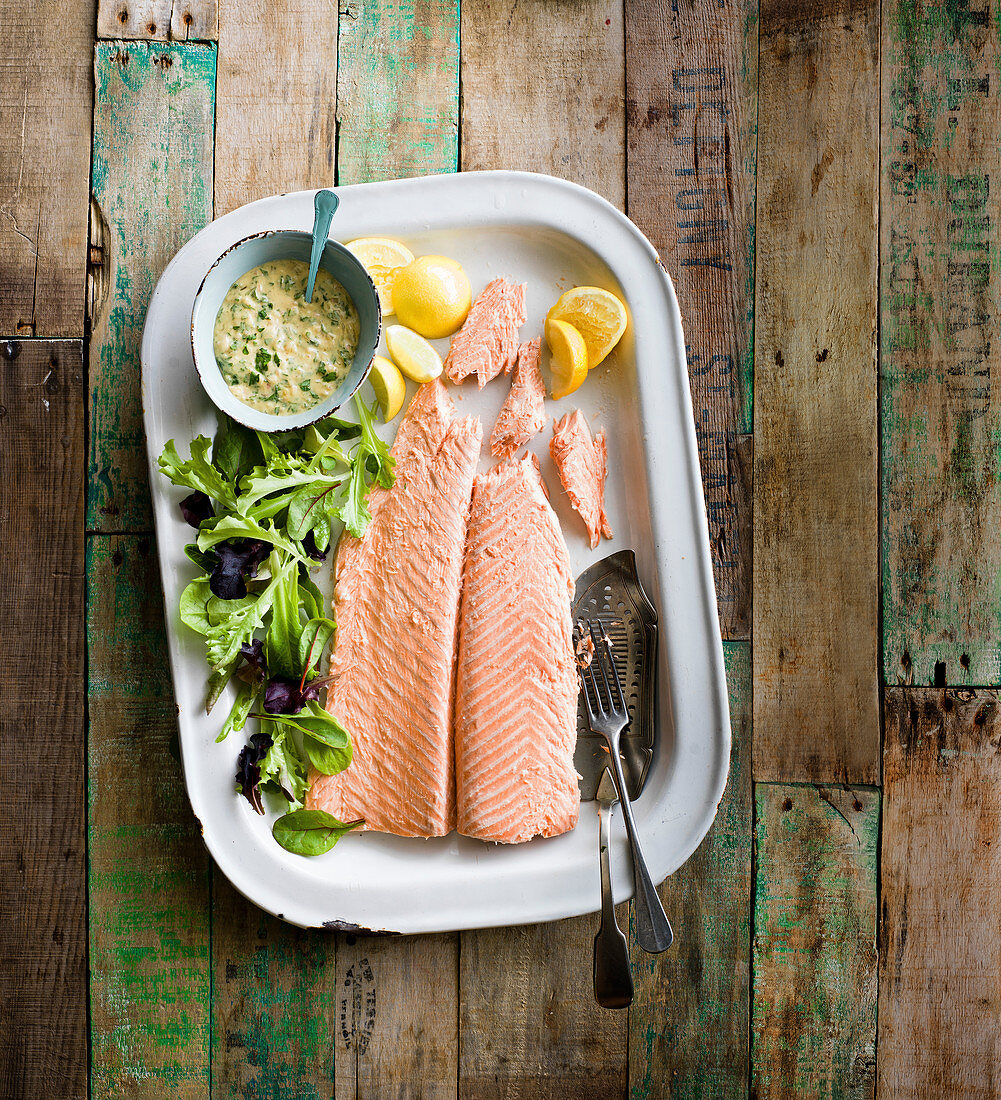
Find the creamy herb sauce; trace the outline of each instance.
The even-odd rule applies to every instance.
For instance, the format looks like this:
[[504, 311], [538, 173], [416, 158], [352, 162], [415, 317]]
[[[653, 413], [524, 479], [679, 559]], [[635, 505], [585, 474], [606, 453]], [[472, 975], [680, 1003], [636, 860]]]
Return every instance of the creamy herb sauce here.
[[358, 313], [343, 286], [322, 267], [318, 270], [311, 304], [304, 301], [309, 266], [301, 260], [273, 260], [254, 268], [238, 279], [227, 292], [214, 324], [214, 353], [231, 392], [244, 404], [263, 412], [288, 416], [309, 409], [324, 400], [337, 388], [352, 363], [357, 348], [360, 329]]

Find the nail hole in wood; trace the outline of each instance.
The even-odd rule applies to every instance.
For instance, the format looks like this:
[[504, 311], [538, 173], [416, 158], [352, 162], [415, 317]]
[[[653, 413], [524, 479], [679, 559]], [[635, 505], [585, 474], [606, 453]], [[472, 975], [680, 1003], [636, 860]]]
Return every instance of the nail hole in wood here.
[[193, 22], [193, 18], [190, 12], [185, 11], [182, 17], [182, 21], [185, 26], [191, 26]]
[[855, 812], [861, 812], [863, 808], [862, 803], [856, 798], [853, 802], [853, 808]]
[[782, 807], [783, 811], [787, 811], [791, 810], [793, 806], [793, 802], [790, 798], [786, 798], [782, 803]]
[[151, 22], [148, 26], [147, 30], [150, 35], [156, 34], [156, 24]]
[[960, 657], [960, 664], [965, 670], [969, 670], [970, 666], [970, 658], [968, 654], [964, 653]]
[[119, 22], [124, 25], [128, 22], [129, 16], [128, 10], [123, 8], [118, 15]]

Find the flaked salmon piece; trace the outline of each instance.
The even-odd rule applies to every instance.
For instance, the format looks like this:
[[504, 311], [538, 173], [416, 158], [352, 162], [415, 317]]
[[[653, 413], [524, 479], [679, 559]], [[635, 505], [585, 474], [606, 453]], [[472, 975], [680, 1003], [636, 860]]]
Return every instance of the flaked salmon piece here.
[[612, 533], [604, 508], [603, 499], [607, 468], [607, 448], [604, 430], [600, 431], [593, 437], [582, 412], [575, 410], [554, 423], [550, 452], [559, 473], [560, 479], [573, 507], [581, 516], [587, 529], [592, 550], [597, 547], [601, 536], [612, 539]]
[[452, 338], [449, 351], [444, 362], [444, 371], [451, 382], [458, 384], [470, 375], [476, 374], [479, 389], [502, 372], [508, 373], [514, 365], [519, 343], [519, 329], [526, 321], [525, 300], [525, 284], [512, 284], [500, 277], [489, 283], [475, 300], [465, 321], [460, 329]]
[[576, 825], [579, 809], [579, 792], [573, 758], [576, 736], [578, 684], [572, 634], [571, 606], [574, 584], [568, 552], [556, 517], [547, 500], [535, 455], [504, 463], [479, 476], [474, 484], [463, 578], [455, 704], [455, 751], [458, 831], [488, 841], [515, 843], [564, 833]]
[[491, 453], [495, 458], [504, 459], [510, 457], [540, 431], [545, 423], [545, 390], [540, 369], [541, 337], [521, 344], [518, 350], [517, 359], [510, 390], [491, 433], [490, 446]]
[[396, 482], [371, 505], [374, 517], [362, 539], [342, 536], [335, 562], [336, 641], [329, 671], [334, 678], [325, 704], [351, 734], [354, 761], [336, 777], [311, 773], [306, 805], [347, 821], [364, 818], [366, 828], [407, 836], [447, 835], [455, 826], [453, 751], [453, 692], [458, 605], [470, 498], [481, 443], [481, 426], [477, 418], [458, 418], [442, 383], [438, 380], [420, 387], [402, 423], [394, 447]]

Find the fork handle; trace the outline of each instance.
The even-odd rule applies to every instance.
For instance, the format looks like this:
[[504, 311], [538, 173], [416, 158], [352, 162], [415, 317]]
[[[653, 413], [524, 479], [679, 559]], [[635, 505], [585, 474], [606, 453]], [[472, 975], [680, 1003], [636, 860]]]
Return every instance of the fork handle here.
[[609, 738], [609, 745], [613, 777], [623, 813], [633, 866], [635, 887], [635, 912], [637, 940], [641, 948], [648, 953], [656, 954], [667, 950], [673, 942], [673, 931], [651, 878], [641, 849], [620, 759], [617, 738]]
[[626, 1008], [632, 1003], [634, 990], [627, 943], [616, 922], [610, 872], [610, 822], [613, 806], [599, 803], [599, 839], [602, 903], [599, 928], [594, 940], [593, 969], [593, 982], [595, 999], [603, 1008], [614, 1009]]

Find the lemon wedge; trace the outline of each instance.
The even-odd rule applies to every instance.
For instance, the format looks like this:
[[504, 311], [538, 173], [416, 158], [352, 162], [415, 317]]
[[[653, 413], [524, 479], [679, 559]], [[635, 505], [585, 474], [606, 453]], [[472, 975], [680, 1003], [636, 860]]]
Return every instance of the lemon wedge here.
[[372, 361], [368, 378], [380, 407], [384, 422], [390, 421], [400, 412], [406, 395], [406, 382], [401, 372], [395, 364], [385, 357], [377, 356]]
[[369, 273], [376, 287], [383, 315], [393, 314], [392, 296], [394, 280], [400, 269], [413, 262], [414, 258], [412, 251], [399, 241], [378, 237], [358, 238], [344, 246], [355, 255]]
[[546, 339], [551, 352], [550, 364], [552, 398], [558, 399], [575, 392], [585, 380], [588, 370], [588, 350], [583, 335], [572, 325], [560, 319], [546, 322], [545, 331]]
[[438, 353], [424, 338], [414, 331], [402, 325], [391, 325], [386, 328], [386, 341], [392, 359], [406, 377], [420, 384], [431, 381], [441, 374], [443, 367], [442, 360]]
[[547, 324], [558, 320], [567, 323], [575, 327], [586, 342], [589, 370], [603, 361], [622, 337], [628, 321], [624, 303], [613, 294], [600, 288], [584, 286], [573, 288], [562, 295], [547, 315]]
[[426, 338], [435, 339], [451, 335], [461, 326], [471, 307], [471, 287], [465, 272], [458, 262], [443, 256], [433, 255], [418, 258], [396, 273], [393, 284], [393, 307], [400, 322]]

